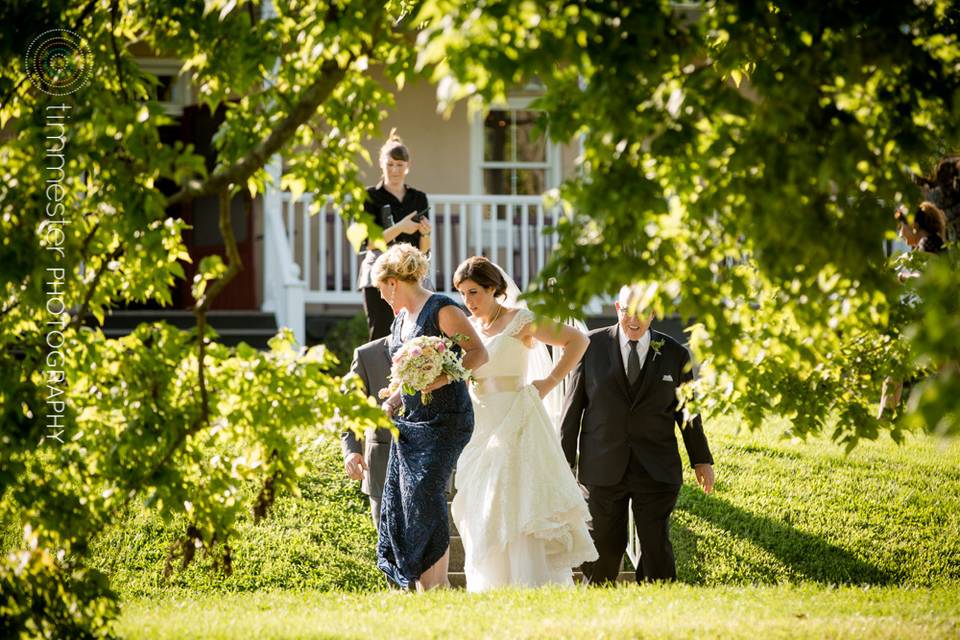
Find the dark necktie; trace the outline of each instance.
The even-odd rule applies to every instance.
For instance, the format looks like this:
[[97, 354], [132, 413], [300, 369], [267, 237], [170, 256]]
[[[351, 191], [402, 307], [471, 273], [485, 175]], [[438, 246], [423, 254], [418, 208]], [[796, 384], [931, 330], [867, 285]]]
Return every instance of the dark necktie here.
[[628, 342], [630, 349], [627, 361], [627, 376], [628, 380], [631, 385], [635, 384], [640, 374], [641, 368], [639, 356], [637, 349], [638, 344], [638, 340], [631, 340]]

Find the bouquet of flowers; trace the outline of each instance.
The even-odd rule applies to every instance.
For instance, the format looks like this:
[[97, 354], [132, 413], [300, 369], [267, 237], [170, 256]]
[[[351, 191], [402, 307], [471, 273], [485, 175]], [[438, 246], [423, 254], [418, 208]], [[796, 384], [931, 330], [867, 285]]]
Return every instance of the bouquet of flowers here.
[[[453, 348], [454, 344], [451, 339], [435, 336], [419, 336], [404, 344], [393, 358], [388, 387], [380, 392], [381, 398], [390, 397], [400, 388], [404, 394], [411, 395], [421, 391], [421, 402], [425, 405], [431, 402], [431, 393], [423, 391], [440, 375], [445, 373], [451, 382], [469, 379], [471, 372], [463, 366], [462, 357]], [[458, 335], [453, 338], [459, 341], [466, 337]]]

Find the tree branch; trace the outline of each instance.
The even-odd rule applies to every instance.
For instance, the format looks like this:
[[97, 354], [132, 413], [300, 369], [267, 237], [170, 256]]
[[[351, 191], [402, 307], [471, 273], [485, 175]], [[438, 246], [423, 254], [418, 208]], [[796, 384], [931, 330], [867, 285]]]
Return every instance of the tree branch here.
[[20, 299], [16, 299], [11, 305], [0, 310], [0, 320], [9, 313], [18, 307], [20, 303]]
[[271, 133], [246, 155], [227, 168], [217, 170], [204, 181], [192, 181], [167, 199], [166, 207], [194, 198], [219, 192], [226, 187], [237, 184], [243, 184], [254, 172], [265, 164], [294, 134], [298, 128], [312, 117], [319, 105], [327, 99], [346, 74], [346, 67], [342, 68], [333, 60], [324, 63], [321, 68], [318, 79], [305, 91], [297, 104], [292, 108], [286, 117]]
[[116, 21], [118, 9], [118, 0], [111, 0], [111, 21], [110, 36], [114, 57], [114, 61], [118, 77], [118, 81], [120, 86], [120, 91], [124, 98], [125, 102], [129, 100], [127, 94], [125, 86], [120, 53], [117, 45], [116, 32]]
[[230, 189], [222, 189], [219, 194], [219, 224], [226, 248], [228, 262], [226, 273], [214, 283], [195, 305], [194, 312], [197, 318], [198, 336], [198, 384], [200, 388], [201, 412], [174, 440], [163, 455], [150, 469], [136, 480], [131, 481], [127, 487], [126, 495], [119, 509], [123, 510], [148, 480], [168, 464], [190, 436], [200, 431], [204, 426], [209, 424], [209, 401], [204, 372], [206, 315], [213, 300], [243, 267], [230, 220]]
[[100, 280], [104, 273], [108, 270], [110, 262], [119, 258], [124, 253], [124, 245], [120, 244], [111, 254], [101, 261], [100, 268], [95, 275], [86, 293], [79, 309], [76, 314], [72, 319], [70, 323], [70, 328], [77, 328], [83, 321], [89, 311], [89, 306], [98, 286]]
[[219, 194], [219, 226], [224, 242], [227, 255], [227, 269], [223, 276], [216, 280], [195, 303], [194, 312], [197, 319], [198, 335], [198, 384], [200, 388], [201, 408], [201, 424], [209, 422], [208, 392], [206, 388], [204, 372], [206, 315], [213, 301], [227, 285], [241, 270], [243, 265], [239, 253], [235, 236], [232, 227], [230, 206], [231, 200], [229, 187], [224, 187]]
[[[227, 255], [227, 271], [204, 294], [194, 307], [198, 330], [198, 381], [201, 397], [201, 413], [173, 441], [159, 460], [136, 481], [131, 481], [121, 506], [121, 511], [154, 475], [168, 464], [190, 436], [200, 431], [209, 421], [209, 401], [204, 372], [206, 315], [213, 301], [243, 267], [230, 218], [230, 186], [241, 184], [286, 143], [299, 127], [311, 118], [320, 104], [327, 99], [346, 74], [346, 66], [341, 68], [332, 60], [321, 66], [319, 77], [302, 95], [301, 100], [291, 107], [285, 119], [253, 150], [230, 167], [215, 172], [206, 181], [189, 184], [166, 200], [165, 207], [200, 196], [215, 193], [219, 194], [219, 224]], [[379, 21], [375, 20], [371, 40], [375, 42], [380, 31]], [[372, 3], [371, 7], [382, 12], [382, 4]], [[368, 54], [369, 50], [365, 47], [362, 54]]]

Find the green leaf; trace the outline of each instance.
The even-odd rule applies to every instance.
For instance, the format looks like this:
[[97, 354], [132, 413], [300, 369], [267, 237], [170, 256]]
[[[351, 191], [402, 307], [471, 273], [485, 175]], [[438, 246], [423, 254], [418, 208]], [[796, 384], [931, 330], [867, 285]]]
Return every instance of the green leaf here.
[[346, 235], [348, 240], [355, 251], [359, 252], [363, 242], [367, 237], [368, 232], [366, 223], [356, 222], [349, 225], [346, 231]]

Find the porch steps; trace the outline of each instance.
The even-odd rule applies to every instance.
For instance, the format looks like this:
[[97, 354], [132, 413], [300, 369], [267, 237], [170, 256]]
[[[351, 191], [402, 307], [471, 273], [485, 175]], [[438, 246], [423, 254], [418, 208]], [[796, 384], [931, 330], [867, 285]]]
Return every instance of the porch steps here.
[[[207, 317], [209, 325], [218, 333], [220, 342], [233, 347], [243, 341], [256, 349], [266, 349], [268, 340], [278, 332], [274, 313], [251, 310], [232, 311], [222, 310], [208, 312]], [[163, 321], [182, 330], [196, 327], [196, 319], [192, 311], [182, 310], [115, 310], [106, 317], [102, 328], [105, 336], [109, 338], [115, 338], [127, 335], [137, 326], [142, 323]]]

